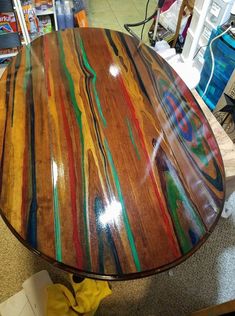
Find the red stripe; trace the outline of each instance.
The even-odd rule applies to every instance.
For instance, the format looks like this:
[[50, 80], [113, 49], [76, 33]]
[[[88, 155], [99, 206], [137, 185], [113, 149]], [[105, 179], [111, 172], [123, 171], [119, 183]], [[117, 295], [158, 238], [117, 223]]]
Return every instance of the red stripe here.
[[67, 143], [68, 162], [69, 168], [70, 191], [71, 195], [72, 218], [73, 222], [73, 239], [76, 251], [77, 267], [81, 269], [82, 267], [82, 262], [83, 254], [81, 245], [78, 236], [79, 236], [78, 227], [77, 213], [76, 198], [76, 181], [75, 172], [76, 174], [75, 166], [75, 162], [73, 154], [72, 141], [70, 133], [70, 130], [68, 122], [65, 111], [65, 105], [63, 99], [62, 90], [62, 86], [60, 86], [59, 90], [60, 94], [60, 98], [61, 110], [64, 126], [64, 130]]
[[[141, 143], [147, 162], [151, 168], [150, 173], [150, 175], [154, 189], [155, 194], [159, 203], [163, 219], [164, 222], [166, 227], [167, 233], [171, 243], [172, 251], [175, 257], [179, 257], [181, 255], [179, 250], [178, 245], [174, 238], [171, 226], [168, 218], [165, 212], [165, 210], [161, 197], [160, 193], [158, 190], [154, 177], [150, 158], [146, 149], [142, 132], [138, 121], [135, 114], [135, 110], [130, 97], [123, 81], [123, 80], [120, 73], [117, 77], [122, 89], [127, 102], [127, 103], [132, 115], [132, 119], [137, 129], [138, 133]], [[110, 52], [108, 47], [106, 45], [107, 49], [107, 53], [109, 54], [111, 60], [112, 60], [112, 56]]]
[[192, 94], [188, 88], [186, 87], [184, 83], [183, 82], [180, 86], [180, 87], [189, 107], [193, 109], [201, 122], [201, 124], [203, 124], [204, 137], [207, 143], [208, 143], [213, 154], [217, 159], [220, 164], [222, 164], [222, 157], [219, 151], [215, 138], [207, 120], [203, 112], [198, 104], [195, 100]]
[[44, 59], [45, 63], [44, 67], [46, 75], [46, 81], [47, 85], [46, 83], [47, 88], [48, 96], [51, 96], [51, 90], [49, 78], [49, 58], [48, 41], [47, 36], [46, 36], [42, 39], [44, 39], [44, 56], [45, 54]]
[[[26, 200], [27, 202], [27, 192], [28, 194], [27, 187], [27, 181], [28, 163], [28, 159], [27, 155], [28, 151], [27, 148], [27, 144], [25, 144], [24, 152], [23, 165], [23, 177], [22, 182], [23, 180], [22, 187], [22, 196], [21, 215], [21, 230], [23, 234], [26, 230], [27, 214], [26, 209], [27, 205]], [[26, 130], [28, 132], [26, 127], [25, 131]]]
[[138, 132], [138, 133], [144, 153], [148, 164], [151, 168], [150, 171], [150, 175], [152, 182], [155, 194], [159, 203], [160, 208], [163, 220], [165, 224], [168, 236], [170, 240], [172, 248], [173, 253], [175, 257], [178, 257], [180, 254], [177, 244], [173, 236], [172, 229], [168, 218], [166, 214], [164, 206], [162, 201], [161, 196], [156, 183], [154, 176], [150, 158], [148, 154], [147, 150], [145, 146], [144, 139], [140, 126], [135, 114], [135, 110], [130, 97], [126, 88], [122, 78], [119, 74], [118, 78], [124, 94], [126, 100], [132, 116], [132, 120], [134, 123]]

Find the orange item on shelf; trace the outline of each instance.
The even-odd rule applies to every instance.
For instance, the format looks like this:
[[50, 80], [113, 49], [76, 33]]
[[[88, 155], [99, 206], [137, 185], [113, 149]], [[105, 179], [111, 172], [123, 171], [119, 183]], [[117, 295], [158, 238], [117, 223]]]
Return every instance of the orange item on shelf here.
[[82, 10], [80, 11], [76, 13], [75, 13], [74, 17], [75, 16], [76, 23], [77, 23], [79, 27], [88, 27], [88, 20], [86, 16], [85, 10]]
[[32, 4], [26, 4], [22, 6], [23, 11], [27, 28], [29, 32], [33, 34], [33, 33], [37, 33], [39, 30], [38, 21], [35, 8]]
[[36, 10], [39, 10], [40, 12], [41, 8], [41, 0], [34, 0], [34, 2]]

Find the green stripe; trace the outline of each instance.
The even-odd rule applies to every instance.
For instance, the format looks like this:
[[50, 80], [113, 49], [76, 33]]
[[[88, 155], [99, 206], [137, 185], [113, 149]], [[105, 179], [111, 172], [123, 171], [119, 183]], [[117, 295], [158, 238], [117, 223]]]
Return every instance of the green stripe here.
[[188, 253], [192, 248], [191, 242], [187, 234], [184, 229], [181, 225], [179, 212], [179, 208], [178, 203], [184, 204], [185, 208], [185, 212], [187, 212], [187, 216], [190, 216], [190, 220], [197, 226], [200, 236], [205, 235], [205, 229], [199, 217], [186, 197], [186, 193], [182, 187], [181, 183], [175, 178], [173, 178], [170, 172], [166, 172], [165, 177], [166, 177], [167, 195], [167, 199], [169, 204], [172, 217], [178, 239], [182, 250], [184, 254]]
[[131, 125], [127, 117], [126, 120], [126, 121], [129, 133], [130, 138], [134, 148], [136, 154], [139, 161], [141, 159], [136, 143], [134, 137]]
[[31, 71], [30, 65], [31, 65], [30, 59], [30, 55], [31, 49], [30, 45], [27, 45], [26, 48], [26, 65], [25, 69], [26, 69], [24, 80], [23, 86], [24, 90], [25, 91], [26, 91], [30, 75]]
[[85, 174], [84, 143], [84, 139], [82, 127], [82, 113], [79, 108], [78, 105], [75, 94], [74, 85], [72, 77], [67, 68], [65, 60], [65, 56], [63, 48], [63, 43], [62, 39], [61, 34], [62, 33], [58, 32], [58, 38], [60, 50], [61, 62], [62, 64], [68, 81], [70, 94], [74, 111], [75, 111], [76, 118], [79, 128], [80, 139], [82, 148], [82, 153], [81, 157], [82, 163], [82, 180], [83, 202], [83, 216], [85, 227], [85, 232], [86, 250], [86, 254], [88, 262], [88, 269], [90, 269], [91, 265], [90, 251], [89, 246], [88, 230], [87, 213], [87, 204], [86, 197], [87, 193], [86, 191]]
[[198, 129], [194, 122], [191, 122], [192, 127], [196, 138], [197, 144], [195, 145], [192, 143], [191, 142], [189, 146], [192, 151], [200, 160], [207, 168], [209, 164], [206, 152], [204, 147], [203, 146], [204, 136], [202, 130], [202, 126]]
[[141, 270], [140, 262], [138, 256], [137, 250], [135, 244], [133, 235], [131, 229], [125, 205], [124, 200], [121, 189], [120, 182], [118, 176], [112, 157], [108, 144], [106, 139], [104, 139], [105, 148], [106, 148], [107, 155], [111, 168], [118, 195], [122, 208], [122, 213], [125, 227], [130, 245], [135, 265], [138, 272], [142, 271]]
[[80, 40], [80, 46], [82, 53], [83, 61], [85, 65], [86, 68], [91, 72], [93, 76], [92, 78], [92, 82], [95, 98], [99, 113], [103, 123], [106, 128], [107, 124], [107, 123], [102, 111], [101, 103], [100, 102], [96, 87], [97, 76], [95, 71], [94, 70], [90, 65], [88, 61], [88, 60], [84, 47], [82, 40]]
[[55, 235], [56, 253], [56, 259], [61, 262], [62, 262], [62, 256], [61, 239], [60, 221], [59, 212], [59, 207], [58, 194], [58, 190], [56, 186], [55, 186], [53, 191], [54, 195], [54, 219]]

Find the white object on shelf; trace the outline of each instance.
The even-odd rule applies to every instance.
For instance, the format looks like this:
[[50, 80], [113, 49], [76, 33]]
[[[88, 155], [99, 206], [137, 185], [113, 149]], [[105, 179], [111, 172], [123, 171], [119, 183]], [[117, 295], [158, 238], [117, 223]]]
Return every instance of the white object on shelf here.
[[212, 30], [216, 28], [220, 25], [224, 23], [228, 20], [233, 3], [234, 5], [234, 0], [196, 0], [195, 2], [192, 20], [188, 32], [185, 42], [182, 54], [182, 57], [184, 61], [194, 60], [193, 59], [198, 48], [208, 44], [211, 34]]
[[[178, 20], [178, 17], [182, 1], [177, 0], [172, 4], [168, 10], [160, 14], [159, 21], [159, 22], [164, 28], [169, 29], [173, 32], [175, 33]], [[179, 33], [180, 34], [182, 33], [188, 20], [189, 16], [186, 16], [182, 17], [181, 25]]]
[[211, 3], [207, 17], [207, 21], [212, 24], [213, 28], [217, 27], [217, 26], [222, 24], [226, 22], [228, 19], [229, 18], [231, 9], [234, 1], [232, 0], [213, 0]]
[[164, 40], [160, 40], [162, 41], [156, 41], [154, 49], [155, 50], [158, 52], [161, 51], [168, 49], [170, 49], [170, 47], [169, 43]]
[[49, 9], [43, 11], [39, 10], [36, 10], [36, 15], [39, 16], [49, 15], [54, 14], [54, 9], [53, 8], [49, 8]]
[[177, 73], [182, 79], [190, 90], [194, 89], [196, 87], [200, 80], [200, 73], [198, 69], [197, 69], [192, 61], [184, 62], [181, 58], [179, 54], [177, 55], [176, 55], [172, 58], [168, 60], [168, 62], [171, 66]]
[[[209, 7], [211, 0], [196, 0], [195, 2], [192, 20], [191, 19], [191, 24], [188, 30], [188, 33], [185, 42], [183, 50], [181, 55], [184, 61], [185, 60], [192, 60], [196, 52], [197, 47], [198, 43], [203, 27]], [[192, 26], [194, 27], [192, 29], [191, 26]]]
[[171, 48], [169, 44], [164, 40], [161, 41], [156, 41], [155, 46], [153, 49], [164, 59], [167, 61], [168, 60], [177, 54], [175, 48]]

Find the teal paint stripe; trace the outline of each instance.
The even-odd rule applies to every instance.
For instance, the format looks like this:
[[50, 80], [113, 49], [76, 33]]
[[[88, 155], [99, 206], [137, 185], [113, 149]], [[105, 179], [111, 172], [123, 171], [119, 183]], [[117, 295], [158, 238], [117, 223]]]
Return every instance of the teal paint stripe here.
[[209, 161], [208, 161], [205, 149], [203, 145], [204, 137], [202, 129], [202, 125], [199, 130], [193, 121], [191, 122], [194, 133], [195, 138], [196, 136], [196, 142], [198, 143], [194, 144], [190, 143], [188, 146], [190, 147], [192, 152], [196, 155], [203, 164], [207, 167], [209, 166]]
[[137, 271], [139, 272], [141, 271], [141, 267], [138, 255], [130, 225], [127, 213], [123, 196], [121, 189], [120, 183], [116, 169], [113, 160], [108, 144], [106, 139], [104, 139], [105, 148], [106, 148], [107, 155], [111, 168], [118, 194], [119, 199], [122, 207], [122, 211], [124, 223], [127, 234], [131, 249], [132, 254]]
[[126, 120], [127, 125], [130, 138], [134, 148], [135, 152], [137, 156], [138, 160], [141, 160], [140, 154], [137, 147], [134, 137], [131, 125], [127, 117]]
[[85, 226], [85, 232], [86, 250], [86, 254], [88, 262], [88, 269], [92, 268], [91, 267], [91, 261], [89, 245], [88, 231], [87, 212], [87, 202], [86, 198], [87, 194], [86, 190], [85, 173], [85, 161], [84, 156], [85, 158], [84, 149], [84, 137], [82, 127], [82, 113], [79, 108], [76, 98], [75, 93], [73, 80], [71, 75], [66, 65], [65, 58], [65, 56], [63, 48], [63, 43], [62, 38], [60, 32], [57, 33], [60, 50], [61, 62], [65, 72], [66, 77], [68, 81], [70, 94], [73, 108], [75, 112], [76, 119], [79, 127], [79, 131], [82, 150], [81, 160], [82, 160], [82, 180], [83, 202], [83, 218]]
[[84, 47], [82, 40], [80, 40], [80, 46], [82, 53], [83, 61], [85, 66], [92, 74], [93, 75], [92, 80], [93, 89], [97, 106], [99, 113], [100, 116], [105, 127], [107, 126], [107, 123], [102, 111], [102, 109], [99, 97], [97, 92], [96, 85], [97, 77], [96, 73], [92, 67], [90, 65], [88, 61], [88, 60]]
[[26, 48], [26, 70], [24, 80], [23, 87], [25, 92], [26, 91], [28, 84], [29, 79], [31, 71], [31, 67], [29, 66], [31, 66], [30, 57], [31, 49], [30, 45], [27, 45]]
[[59, 210], [59, 205], [58, 194], [58, 190], [56, 186], [55, 186], [53, 191], [54, 195], [54, 220], [55, 236], [56, 254], [56, 259], [61, 262], [62, 262], [62, 256], [61, 237], [60, 221]]
[[203, 236], [206, 232], [206, 231], [200, 218], [196, 211], [187, 198], [187, 194], [184, 189], [176, 174], [175, 173], [165, 172], [166, 182], [166, 186], [167, 200], [169, 204], [173, 221], [177, 234], [180, 244], [182, 250], [184, 254], [188, 253], [192, 249], [192, 245], [190, 240], [181, 224], [179, 212], [180, 207], [179, 207], [177, 202], [182, 202], [185, 206], [185, 216], [191, 220], [192, 224], [194, 224], [196, 228], [196, 231], [199, 237]]

